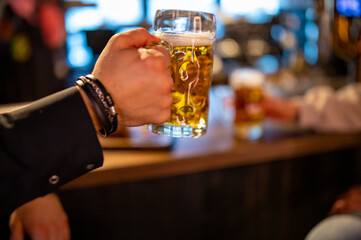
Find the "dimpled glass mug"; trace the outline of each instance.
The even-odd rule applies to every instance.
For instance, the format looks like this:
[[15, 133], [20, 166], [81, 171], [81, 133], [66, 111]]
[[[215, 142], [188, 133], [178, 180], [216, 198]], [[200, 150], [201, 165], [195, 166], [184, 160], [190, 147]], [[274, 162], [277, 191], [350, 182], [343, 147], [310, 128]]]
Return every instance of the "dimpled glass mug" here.
[[174, 137], [189, 137], [196, 138], [205, 134], [207, 129], [209, 98], [209, 92], [212, 81], [213, 53], [213, 44], [215, 37], [216, 26], [215, 15], [209, 13], [180, 10], [157, 10], [154, 25], [154, 35], [158, 36], [161, 40], [161, 44], [170, 50], [171, 59], [169, 70], [174, 82], [174, 86], [171, 93], [172, 95], [171, 115], [168, 121], [162, 124], [153, 124], [149, 125], [150, 131], [162, 135]]

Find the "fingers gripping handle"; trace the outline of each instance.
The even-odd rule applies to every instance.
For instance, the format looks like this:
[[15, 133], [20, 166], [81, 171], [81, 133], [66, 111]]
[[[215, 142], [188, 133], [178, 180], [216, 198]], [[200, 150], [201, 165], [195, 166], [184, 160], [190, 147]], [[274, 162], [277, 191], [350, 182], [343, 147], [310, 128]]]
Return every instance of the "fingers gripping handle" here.
[[156, 46], [161, 46], [165, 47], [169, 52], [170, 50], [171, 52], [172, 48], [171, 44], [166, 41], [163, 40], [159, 42], [153, 42], [148, 44], [143, 48], [149, 49]]

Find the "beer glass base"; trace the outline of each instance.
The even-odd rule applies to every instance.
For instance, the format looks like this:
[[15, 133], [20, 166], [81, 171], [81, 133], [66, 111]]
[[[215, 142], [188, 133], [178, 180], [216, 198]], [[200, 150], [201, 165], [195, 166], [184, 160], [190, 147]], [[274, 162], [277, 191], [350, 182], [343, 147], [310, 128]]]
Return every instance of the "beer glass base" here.
[[236, 125], [235, 128], [236, 135], [239, 139], [246, 140], [250, 140], [252, 141], [257, 140], [262, 137], [263, 133], [263, 128], [262, 126], [257, 124], [257, 125], [239, 126]]
[[206, 127], [200, 128], [194, 128], [187, 126], [175, 126], [164, 124], [152, 124], [148, 126], [151, 132], [165, 136], [180, 138], [197, 138], [205, 134], [206, 132]]

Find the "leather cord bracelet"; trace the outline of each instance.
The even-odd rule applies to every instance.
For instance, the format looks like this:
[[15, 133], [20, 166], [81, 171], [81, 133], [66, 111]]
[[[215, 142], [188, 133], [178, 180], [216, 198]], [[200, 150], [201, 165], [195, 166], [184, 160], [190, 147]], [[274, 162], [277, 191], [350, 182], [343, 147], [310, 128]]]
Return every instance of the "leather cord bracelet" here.
[[94, 76], [90, 74], [88, 75], [79, 77], [76, 82], [76, 85], [82, 88], [90, 100], [90, 101], [98, 119], [101, 124], [103, 128], [99, 132], [105, 137], [109, 136], [112, 133], [116, 131], [117, 127], [117, 113], [115, 108], [114, 103], [110, 95], [106, 90], [99, 80], [94, 77]]

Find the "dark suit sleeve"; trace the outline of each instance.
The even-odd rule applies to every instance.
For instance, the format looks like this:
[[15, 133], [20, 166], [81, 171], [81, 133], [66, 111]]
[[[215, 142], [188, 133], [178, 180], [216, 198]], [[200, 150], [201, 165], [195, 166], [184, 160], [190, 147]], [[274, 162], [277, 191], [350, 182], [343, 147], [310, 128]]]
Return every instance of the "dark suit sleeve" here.
[[0, 216], [9, 213], [22, 204], [34, 198], [53, 192], [62, 185], [87, 172], [102, 165], [103, 161], [102, 151], [90, 117], [83, 101], [76, 87], [73, 87], [35, 102], [28, 106], [11, 113], [0, 115]]

